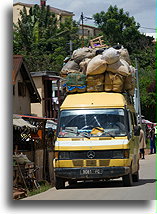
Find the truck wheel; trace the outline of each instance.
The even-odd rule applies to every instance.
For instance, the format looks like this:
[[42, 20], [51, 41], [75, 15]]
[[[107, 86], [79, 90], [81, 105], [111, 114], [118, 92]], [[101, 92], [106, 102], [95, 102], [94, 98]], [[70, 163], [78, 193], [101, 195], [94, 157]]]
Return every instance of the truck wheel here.
[[139, 180], [139, 171], [135, 172], [137, 173], [132, 174], [132, 178], [133, 182], [138, 182]]
[[132, 178], [132, 174], [130, 173], [126, 175], [125, 174], [122, 178], [124, 187], [125, 186], [132, 186], [133, 181]]
[[56, 177], [55, 178], [55, 187], [57, 190], [60, 189], [64, 189], [65, 187], [65, 182], [62, 178]]

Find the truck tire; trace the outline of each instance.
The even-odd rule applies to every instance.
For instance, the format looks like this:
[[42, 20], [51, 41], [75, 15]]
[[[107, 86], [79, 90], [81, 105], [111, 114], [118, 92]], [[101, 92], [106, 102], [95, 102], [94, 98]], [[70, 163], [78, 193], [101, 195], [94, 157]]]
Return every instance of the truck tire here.
[[132, 174], [132, 178], [133, 182], [138, 182], [139, 180], [139, 171], [135, 172], [137, 173]]
[[55, 177], [55, 187], [57, 190], [60, 189], [64, 189], [65, 187], [65, 183], [64, 179], [57, 177]]
[[130, 173], [126, 175], [125, 174], [122, 178], [123, 182], [123, 185], [127, 187], [128, 186], [132, 186], [133, 181], [132, 178], [132, 174]]

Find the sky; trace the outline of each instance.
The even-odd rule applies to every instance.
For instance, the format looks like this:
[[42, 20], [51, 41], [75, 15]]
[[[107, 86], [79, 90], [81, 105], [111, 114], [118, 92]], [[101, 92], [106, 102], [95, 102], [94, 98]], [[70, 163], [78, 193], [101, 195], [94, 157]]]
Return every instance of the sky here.
[[[51, 6], [54, 7], [72, 12], [75, 14], [74, 19], [74, 20], [79, 21], [81, 13], [82, 11], [85, 17], [92, 17], [92, 15], [96, 13], [101, 13], [99, 12], [104, 11], [106, 12], [109, 6], [112, 5], [112, 6], [117, 5], [118, 9], [123, 8], [125, 12], [129, 12], [129, 15], [135, 17], [135, 21], [139, 23], [141, 27], [140, 31], [144, 33], [155, 33], [156, 5], [155, 0], [112, 0], [108, 1], [102, 0], [47, 0], [46, 4]], [[35, 4], [39, 4], [41, 0], [13, 0], [13, 3], [19, 2]], [[94, 24], [93, 20], [88, 20], [83, 23], [86, 24]], [[153, 28], [151, 29], [146, 29], [148, 28]]]

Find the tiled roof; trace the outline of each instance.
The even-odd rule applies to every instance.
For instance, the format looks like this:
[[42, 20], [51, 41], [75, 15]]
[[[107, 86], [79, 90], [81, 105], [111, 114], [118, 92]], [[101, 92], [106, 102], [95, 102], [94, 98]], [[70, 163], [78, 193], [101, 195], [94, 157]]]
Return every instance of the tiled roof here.
[[[50, 11], [56, 14], [68, 16], [74, 16], [74, 14], [75, 13], [71, 12], [65, 10], [57, 9], [59, 8], [50, 7]], [[18, 2], [12, 5], [14, 6], [19, 5], [27, 7], [32, 7], [36, 4], [29, 4]]]

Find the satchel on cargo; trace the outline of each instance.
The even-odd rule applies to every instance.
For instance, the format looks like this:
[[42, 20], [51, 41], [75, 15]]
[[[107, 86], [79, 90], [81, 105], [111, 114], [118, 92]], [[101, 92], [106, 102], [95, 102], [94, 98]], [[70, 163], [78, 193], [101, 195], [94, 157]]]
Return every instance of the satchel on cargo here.
[[96, 56], [92, 59], [91, 60], [88, 64], [87, 67], [86, 75], [95, 75], [104, 73], [106, 71], [107, 65], [105, 60], [103, 60], [101, 55], [98, 55]]
[[93, 58], [96, 54], [96, 50], [91, 48], [83, 47], [85, 48], [80, 48], [76, 50], [74, 50], [71, 58], [72, 59], [76, 62], [79, 63], [84, 59], [87, 58]]
[[120, 58], [120, 52], [117, 50], [111, 47], [111, 48], [105, 50], [102, 54], [102, 59], [106, 61], [107, 64], [112, 64], [117, 62]]
[[123, 59], [130, 65], [131, 63], [130, 57], [127, 49], [123, 48], [119, 50], [120, 54], [120, 58]]
[[124, 90], [129, 93], [129, 94], [133, 96], [134, 95], [135, 83], [135, 77], [133, 77], [131, 73], [125, 78], [124, 86]]
[[66, 79], [66, 86], [67, 92], [73, 93], [78, 92], [85, 92], [86, 90], [86, 75], [79, 73], [72, 73], [68, 74], [68, 75]]
[[123, 92], [124, 82], [124, 78], [123, 76], [118, 74], [114, 74], [111, 72], [106, 72], [105, 74], [105, 78], [104, 91], [109, 92], [107, 91], [119, 92]]
[[115, 73], [125, 76], [129, 75], [130, 68], [129, 65], [125, 60], [121, 59], [120, 60], [113, 64], [107, 65], [107, 71], [112, 71], [110, 72]]
[[88, 58], [87, 58], [85, 59], [79, 64], [80, 68], [80, 72], [83, 72], [81, 73], [86, 74], [87, 68], [88, 63], [92, 60]]
[[97, 74], [99, 75], [87, 76], [87, 90], [88, 92], [92, 92], [96, 91], [94, 92], [99, 92], [103, 91], [104, 87], [104, 74]]
[[69, 73], [72, 73], [79, 72], [80, 68], [79, 64], [78, 64], [73, 60], [69, 60], [63, 67], [61, 71], [61, 75], [65, 75]]

